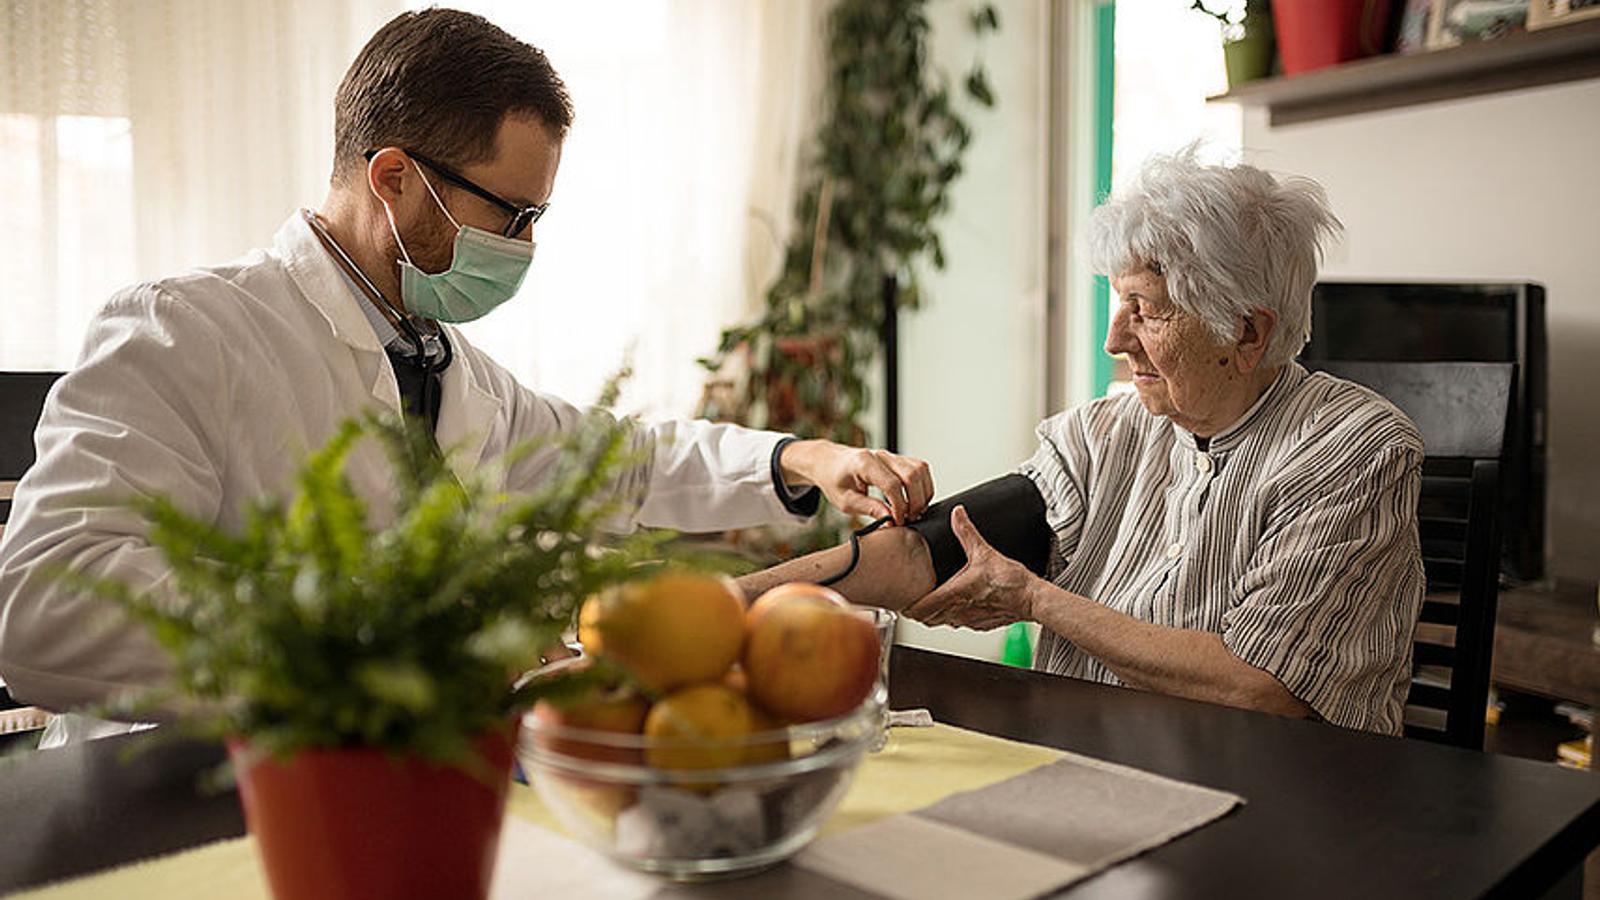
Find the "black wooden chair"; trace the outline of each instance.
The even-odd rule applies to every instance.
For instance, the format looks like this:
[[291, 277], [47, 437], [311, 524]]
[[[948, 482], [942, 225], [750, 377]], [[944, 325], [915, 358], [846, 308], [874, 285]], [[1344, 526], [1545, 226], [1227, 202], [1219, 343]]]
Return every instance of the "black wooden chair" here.
[[1414, 648], [1413, 677], [1406, 712], [1406, 735], [1473, 749], [1482, 748], [1498, 592], [1501, 504], [1500, 469], [1516, 374], [1512, 363], [1396, 363], [1321, 361], [1307, 365], [1369, 387], [1387, 398], [1415, 422], [1426, 446], [1419, 506], [1419, 528], [1428, 592], [1421, 611]]
[[[48, 393], [61, 374], [56, 372], [0, 372], [0, 532], [9, 518], [14, 492], [18, 481], [35, 460], [34, 433]], [[18, 704], [0, 683], [0, 745], [8, 745], [36, 738], [46, 716], [41, 711]]]
[[57, 372], [0, 372], [0, 529], [8, 521], [16, 484], [35, 460], [34, 433], [49, 391], [62, 374]]

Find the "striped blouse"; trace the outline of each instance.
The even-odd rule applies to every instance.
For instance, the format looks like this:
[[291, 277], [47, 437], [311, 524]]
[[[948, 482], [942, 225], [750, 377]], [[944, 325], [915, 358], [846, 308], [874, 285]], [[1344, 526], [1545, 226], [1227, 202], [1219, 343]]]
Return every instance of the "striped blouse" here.
[[[1045, 498], [1048, 522], [1056, 536], [1050, 572], [1056, 585], [1146, 622], [1218, 634], [1238, 658], [1273, 675], [1325, 720], [1348, 727], [1398, 735], [1409, 681], [1412, 636], [1425, 586], [1416, 524], [1423, 446], [1416, 429], [1396, 408], [1366, 388], [1290, 363], [1240, 420], [1205, 444], [1164, 418], [1150, 415], [1132, 393], [1103, 398], [1047, 419], [1038, 427], [1039, 449], [1020, 471], [1035, 482]], [[1101, 682], [1121, 683], [1105, 665], [1047, 629], [1035, 654], [1035, 668]]]

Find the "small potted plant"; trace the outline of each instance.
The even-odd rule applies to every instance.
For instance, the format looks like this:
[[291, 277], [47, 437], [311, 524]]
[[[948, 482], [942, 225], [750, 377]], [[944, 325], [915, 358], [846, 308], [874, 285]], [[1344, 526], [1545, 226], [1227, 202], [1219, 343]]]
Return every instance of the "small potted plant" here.
[[[164, 499], [139, 504], [173, 572], [168, 589], [144, 595], [114, 581], [88, 583], [146, 626], [174, 661], [172, 683], [159, 690], [159, 700], [186, 730], [226, 740], [247, 818], [274, 894], [280, 898], [484, 897], [488, 893], [509, 778], [517, 716], [541, 696], [583, 688], [598, 675], [578, 668], [561, 677], [516, 681], [568, 627], [584, 598], [673, 554], [658, 533], [604, 540], [601, 528], [623, 502], [614, 487], [632, 464], [626, 425], [595, 412], [576, 431], [525, 452], [553, 453], [552, 474], [536, 494], [512, 498], [502, 493], [504, 466], [458, 481], [426, 435], [395, 420], [371, 417], [348, 423], [304, 464], [293, 500], [258, 504], [236, 534], [186, 514]], [[354, 447], [374, 439], [386, 449], [397, 487], [393, 509], [375, 512], [350, 486], [343, 469]]]
[[1275, 34], [1270, 0], [1192, 0], [1191, 7], [1218, 20], [1222, 27], [1224, 59], [1230, 89], [1263, 78], [1270, 74], [1275, 48]]

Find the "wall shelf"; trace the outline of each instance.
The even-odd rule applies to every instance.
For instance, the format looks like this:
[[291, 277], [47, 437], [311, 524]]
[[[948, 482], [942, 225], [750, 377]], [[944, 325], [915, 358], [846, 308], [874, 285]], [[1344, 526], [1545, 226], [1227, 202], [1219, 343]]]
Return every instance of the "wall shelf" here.
[[1391, 53], [1295, 76], [1262, 79], [1207, 99], [1214, 101], [1268, 108], [1272, 126], [1278, 126], [1600, 76], [1600, 20], [1590, 20], [1439, 50], [1403, 56]]

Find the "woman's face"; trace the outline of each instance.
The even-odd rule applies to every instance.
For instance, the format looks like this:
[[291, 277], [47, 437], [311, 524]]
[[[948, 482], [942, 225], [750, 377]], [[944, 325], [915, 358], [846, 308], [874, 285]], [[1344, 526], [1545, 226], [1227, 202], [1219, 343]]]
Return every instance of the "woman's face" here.
[[1201, 319], [1183, 312], [1169, 299], [1164, 277], [1145, 268], [1110, 279], [1121, 300], [1110, 324], [1105, 349], [1110, 355], [1126, 355], [1140, 400], [1151, 414], [1171, 418], [1176, 424], [1200, 436], [1209, 436], [1230, 425], [1243, 410], [1236, 411], [1246, 380], [1237, 363], [1237, 346], [1218, 342]]

